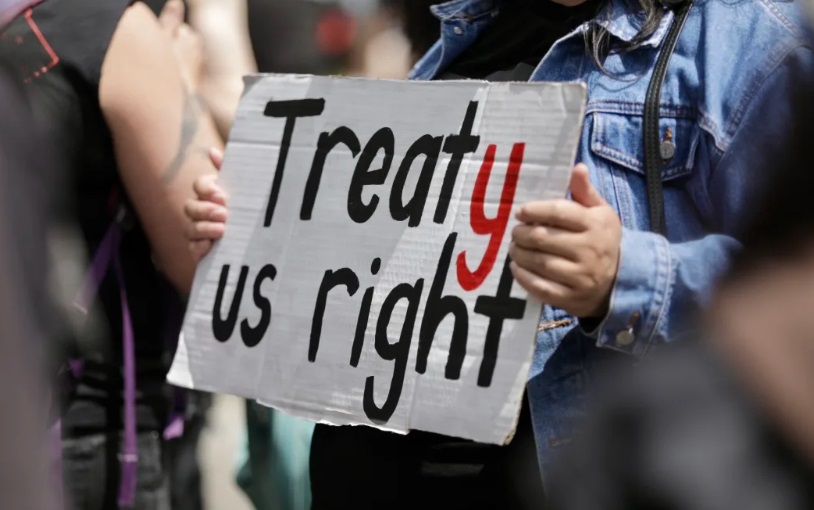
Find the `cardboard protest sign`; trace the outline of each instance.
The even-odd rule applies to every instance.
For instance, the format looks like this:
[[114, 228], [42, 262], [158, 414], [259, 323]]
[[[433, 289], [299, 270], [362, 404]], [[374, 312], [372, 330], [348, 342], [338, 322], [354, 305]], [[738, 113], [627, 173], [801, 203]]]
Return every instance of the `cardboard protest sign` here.
[[531, 360], [540, 308], [511, 278], [507, 256], [516, 203], [565, 196], [584, 114], [585, 92], [581, 85], [466, 82], [410, 82], [274, 75], [249, 79], [227, 149], [220, 182], [230, 197], [226, 234], [198, 269], [170, 381], [181, 386], [237, 394], [304, 418], [336, 424], [366, 424], [398, 432], [417, 429], [493, 443], [504, 443], [513, 434]]

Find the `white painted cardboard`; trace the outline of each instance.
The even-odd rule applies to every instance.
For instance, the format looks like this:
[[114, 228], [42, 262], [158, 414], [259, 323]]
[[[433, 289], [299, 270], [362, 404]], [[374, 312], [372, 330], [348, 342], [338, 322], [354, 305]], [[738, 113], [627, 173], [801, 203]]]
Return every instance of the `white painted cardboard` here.
[[[510, 297], [518, 300], [523, 319], [503, 320], [493, 375], [488, 386], [478, 384], [490, 318], [475, 311], [479, 296], [495, 297], [506, 261], [516, 206], [529, 201], [565, 197], [584, 114], [585, 88], [574, 84], [386, 81], [289, 75], [250, 76], [231, 134], [219, 183], [228, 193], [229, 213], [225, 236], [201, 263], [194, 282], [179, 347], [168, 381], [184, 387], [239, 395], [307, 419], [335, 424], [362, 424], [402, 433], [416, 429], [497, 444], [506, 443], [513, 435], [530, 364], [541, 305], [510, 280]], [[415, 141], [425, 135], [443, 149], [452, 135], [461, 133], [472, 101], [471, 134], [480, 138], [475, 151], [463, 155], [445, 217], [434, 220], [452, 155], [442, 151], [430, 160], [429, 189], [418, 226], [391, 215], [391, 194], [405, 156]], [[448, 302], [459, 297], [465, 305], [468, 325], [459, 378], [445, 376], [455, 321], [453, 314], [440, 321], [422, 374], [415, 369], [425, 311], [444, 310], [436, 299], [427, 307], [443, 248], [453, 233], [457, 233], [448, 272], [438, 278]], [[458, 276], [458, 259], [464, 250], [465, 267], [474, 272], [486, 254], [491, 235], [474, 232], [471, 220], [479, 207], [487, 220], [497, 218], [514, 144], [525, 143], [513, 200], [502, 208], [508, 219], [493, 265], [476, 289], [465, 291]], [[355, 170], [371, 137], [387, 126], [393, 134], [392, 162], [383, 184], [366, 186], [360, 195], [363, 205], [379, 198], [375, 211], [365, 223], [350, 218], [348, 202]], [[266, 115], [285, 102], [305, 99], [324, 100], [321, 114], [295, 119], [270, 226], [263, 226], [288, 120]], [[340, 143], [327, 154], [310, 220], [301, 219], [301, 208], [321, 135], [351, 132], [358, 138], [358, 148]], [[335, 271], [348, 267], [358, 278], [357, 290], [340, 285], [327, 292], [319, 345], [313, 362], [308, 356], [317, 299], [326, 271]], [[409, 301], [402, 298], [393, 309], [389, 325], [383, 323], [376, 342], [379, 315], [390, 292], [402, 283], [414, 286], [423, 279], [423, 288], [416, 302], [413, 332], [400, 341]], [[234, 300], [241, 267], [249, 267], [233, 330], [218, 341], [213, 332], [213, 311], [224, 265], [229, 265], [219, 316], [226, 319]], [[408, 166], [400, 201], [410, 202], [428, 157], [421, 155]], [[371, 305], [357, 366], [350, 364], [364, 294], [370, 294]], [[483, 203], [472, 199], [483, 161], [492, 144], [495, 156]], [[263, 325], [263, 306], [270, 320], [257, 345], [247, 347], [242, 333]], [[385, 410], [397, 366], [402, 366], [403, 386]], [[384, 150], [375, 153], [368, 171], [380, 170], [385, 162]], [[256, 288], [255, 279], [263, 266], [267, 276]], [[371, 266], [378, 257], [381, 267], [373, 276]]]

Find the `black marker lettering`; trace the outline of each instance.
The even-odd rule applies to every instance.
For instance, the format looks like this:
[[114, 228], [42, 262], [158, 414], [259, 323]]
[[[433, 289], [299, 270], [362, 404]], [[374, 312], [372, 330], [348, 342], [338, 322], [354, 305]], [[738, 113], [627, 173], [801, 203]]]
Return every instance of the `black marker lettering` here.
[[331, 133], [324, 132], [320, 135], [314, 156], [304, 192], [300, 215], [300, 220], [310, 220], [317, 195], [324, 167], [328, 154], [341, 143], [348, 147], [355, 159], [361, 149], [359, 140], [355, 133], [349, 128], [344, 126], [340, 126]]
[[[395, 287], [384, 301], [377, 323], [375, 339], [375, 349], [382, 359], [388, 361], [394, 361], [394, 369], [390, 388], [385, 402], [382, 407], [378, 407], [375, 402], [374, 387], [374, 376], [366, 378], [365, 390], [363, 398], [363, 409], [370, 420], [378, 424], [383, 424], [387, 422], [395, 411], [399, 401], [403, 386], [409, 354], [411, 339], [423, 287], [424, 279], [419, 279], [414, 286], [406, 283], [401, 284]], [[401, 299], [406, 299], [408, 304], [400, 337], [396, 343], [390, 345], [387, 330], [395, 307]]]
[[[421, 219], [431, 183], [433, 174], [440, 154], [443, 137], [432, 137], [428, 135], [423, 135], [408, 149], [395, 177], [390, 197], [390, 210], [392, 218], [398, 222], [409, 218], [408, 226], [415, 227], [420, 224]], [[411, 197], [405, 205], [403, 195], [404, 187], [415, 159], [421, 155], [425, 155], [425, 160], [412, 197]]]
[[313, 314], [309, 345], [308, 360], [313, 363], [316, 359], [322, 330], [322, 326], [328, 293], [336, 287], [343, 285], [347, 288], [349, 296], [353, 296], [359, 288], [359, 280], [355, 273], [349, 268], [342, 268], [336, 271], [329, 270], [325, 272], [317, 297], [314, 314]]
[[[362, 191], [366, 185], [382, 185], [385, 181], [392, 163], [395, 142], [392, 130], [386, 127], [380, 129], [373, 135], [365, 146], [355, 168], [349, 190], [347, 207], [350, 218], [357, 223], [363, 223], [369, 220], [374, 213], [379, 202], [379, 195], [373, 194], [369, 204], [365, 204], [362, 197]], [[369, 170], [371, 164], [381, 150], [384, 150], [384, 156], [381, 168], [374, 170]]]
[[262, 267], [256, 278], [253, 291], [253, 297], [255, 305], [261, 310], [261, 316], [257, 326], [252, 327], [246, 318], [241, 323], [241, 334], [244, 344], [249, 348], [254, 347], [259, 344], [266, 332], [271, 320], [271, 302], [261, 294], [261, 287], [264, 280], [268, 279], [273, 281], [277, 273], [276, 269], [273, 265], [269, 264]]
[[444, 142], [443, 152], [453, 155], [448, 165], [440, 193], [434, 219], [435, 223], [442, 224], [445, 220], [451, 198], [463, 158], [465, 154], [476, 152], [480, 141], [480, 136], [471, 135], [478, 106], [478, 101], [471, 101], [468, 106], [459, 135], [449, 135]]
[[243, 292], [249, 269], [249, 266], [242, 266], [234, 296], [226, 320], [221, 319], [221, 312], [223, 297], [228, 279], [230, 265], [223, 265], [216, 294], [212, 316], [212, 329], [214, 337], [220, 342], [226, 342], [232, 335], [237, 319]]
[[478, 386], [488, 388], [491, 384], [499, 349], [500, 338], [504, 321], [509, 319], [520, 320], [524, 316], [526, 300], [510, 297], [513, 280], [510, 269], [510, 260], [507, 256], [503, 269], [495, 297], [487, 296], [478, 296], [474, 309], [475, 313], [489, 317], [489, 324], [487, 328], [484, 349], [484, 353], [478, 377]]
[[452, 380], [459, 379], [463, 361], [465, 357], [468, 334], [468, 312], [464, 301], [459, 297], [442, 295], [458, 233], [451, 233], [444, 245], [430, 290], [419, 335], [419, 343], [416, 364], [416, 371], [421, 374], [425, 373], [429, 353], [440, 323], [449, 315], [453, 315], [454, 323], [452, 337], [445, 373], [446, 378]]
[[[350, 366], [357, 367], [361, 356], [372, 300], [374, 287], [370, 286], [364, 293], [362, 303], [359, 314], [353, 343], [351, 353]], [[371, 269], [371, 275], [377, 275], [380, 269], [381, 263], [381, 259], [377, 258], [372, 262]]]
[[318, 116], [323, 112], [325, 105], [325, 99], [300, 99], [302, 100], [268, 101], [263, 115], [270, 117], [286, 119], [281, 145], [269, 200], [265, 214], [264, 227], [270, 227], [279, 194], [289, 147], [297, 118]]

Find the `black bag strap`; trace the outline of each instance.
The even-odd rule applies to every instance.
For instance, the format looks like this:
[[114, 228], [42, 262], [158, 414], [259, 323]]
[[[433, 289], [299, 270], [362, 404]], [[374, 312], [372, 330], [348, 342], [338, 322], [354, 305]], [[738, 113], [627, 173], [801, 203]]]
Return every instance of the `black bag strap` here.
[[678, 38], [684, 26], [695, 0], [686, 0], [677, 10], [652, 74], [645, 101], [643, 125], [644, 134], [645, 166], [651, 231], [664, 235], [666, 234], [666, 227], [662, 181], [662, 168], [665, 161], [670, 159], [674, 154], [674, 147], [668, 139], [662, 142], [659, 130], [659, 115], [661, 92], [669, 63], [671, 57], [675, 49]]

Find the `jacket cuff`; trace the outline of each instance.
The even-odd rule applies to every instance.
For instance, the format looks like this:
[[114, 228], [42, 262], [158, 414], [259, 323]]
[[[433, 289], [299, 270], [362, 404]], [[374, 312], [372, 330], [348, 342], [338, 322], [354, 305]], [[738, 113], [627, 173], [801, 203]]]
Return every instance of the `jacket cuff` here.
[[637, 356], [643, 356], [653, 339], [664, 326], [664, 322], [670, 290], [671, 275], [673, 271], [669, 242], [662, 236], [653, 233], [624, 229], [622, 237], [619, 269], [612, 292], [608, 314], [602, 321], [588, 320], [580, 324], [585, 333], [597, 340], [597, 345]]

